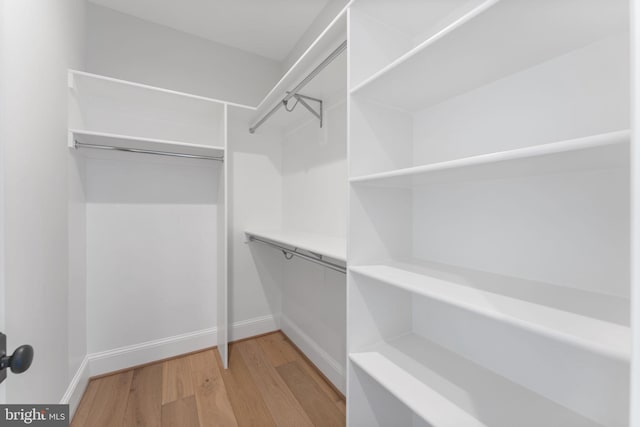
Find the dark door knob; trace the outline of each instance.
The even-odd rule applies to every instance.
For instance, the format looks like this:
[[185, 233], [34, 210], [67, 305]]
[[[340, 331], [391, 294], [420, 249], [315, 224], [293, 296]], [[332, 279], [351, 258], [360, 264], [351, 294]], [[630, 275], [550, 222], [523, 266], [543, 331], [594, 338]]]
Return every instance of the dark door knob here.
[[11, 356], [3, 355], [0, 359], [0, 370], [10, 368], [13, 373], [18, 374], [22, 373], [29, 369], [32, 363], [34, 355], [33, 347], [29, 345], [23, 345], [18, 347]]

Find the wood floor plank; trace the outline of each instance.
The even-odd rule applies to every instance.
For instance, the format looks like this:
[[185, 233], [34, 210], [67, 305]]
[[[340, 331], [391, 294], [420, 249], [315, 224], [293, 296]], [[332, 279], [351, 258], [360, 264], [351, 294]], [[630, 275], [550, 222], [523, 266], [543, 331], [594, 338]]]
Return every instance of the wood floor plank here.
[[124, 426], [135, 426], [158, 427], [161, 425], [161, 415], [163, 380], [163, 368], [162, 364], [156, 364], [134, 369], [132, 381], [129, 393], [129, 397], [124, 419]]
[[314, 425], [326, 427], [341, 427], [345, 426], [345, 417], [340, 412], [334, 401], [329, 398], [315, 381], [311, 378], [300, 364], [294, 361], [280, 366], [276, 368], [278, 372], [301, 405]]
[[267, 357], [256, 340], [251, 340], [238, 343], [237, 347], [245, 363], [273, 418], [278, 426], [285, 427], [293, 427], [312, 426], [313, 424], [288, 387], [282, 378], [271, 364]]
[[237, 349], [235, 343], [229, 346], [229, 368], [225, 370], [222, 366], [222, 362], [217, 351], [215, 353], [216, 361], [222, 377], [227, 393], [235, 414], [238, 426], [243, 427], [277, 427], [266, 404], [263, 399], [254, 382], [251, 375]]
[[272, 366], [277, 367], [290, 362], [297, 360], [298, 356], [293, 348], [285, 342], [286, 339], [284, 335], [279, 332], [261, 336], [257, 340], [260, 346], [271, 362]]
[[207, 351], [195, 354], [189, 357], [199, 419], [201, 426], [237, 427], [237, 422], [222, 378], [215, 357], [214, 350]]
[[320, 387], [326, 395], [330, 397], [332, 401], [336, 402], [337, 406], [340, 407], [342, 401], [344, 407], [344, 400], [342, 396], [336, 392], [334, 388], [328, 384], [327, 380], [320, 375], [316, 367], [311, 364], [308, 360], [282, 332], [277, 332], [282, 336], [282, 341], [281, 345], [286, 353], [291, 359], [291, 361], [297, 361], [303, 367], [306, 372]]
[[192, 395], [187, 397], [178, 399], [163, 405], [161, 411], [161, 427], [199, 427], [199, 422], [196, 399], [195, 396]]
[[315, 368], [281, 332], [229, 345], [229, 370], [224, 370], [217, 350], [209, 350], [107, 376], [90, 381], [72, 423], [72, 427], [138, 426], [228, 426], [232, 427], [323, 426], [344, 425], [346, 409], [345, 403]]
[[98, 390], [98, 383], [95, 379], [89, 382], [73, 418], [71, 425], [71, 427], [82, 427], [88, 425], [89, 421], [89, 416], [96, 395]]
[[163, 362], [163, 383], [162, 404], [170, 403], [176, 400], [194, 395], [194, 390], [191, 376], [190, 367], [189, 356], [179, 358], [170, 360]]
[[129, 395], [129, 391], [133, 375], [133, 371], [128, 371], [94, 380], [96, 384], [95, 396], [84, 424], [76, 424], [79, 425], [104, 426], [118, 426], [122, 425]]

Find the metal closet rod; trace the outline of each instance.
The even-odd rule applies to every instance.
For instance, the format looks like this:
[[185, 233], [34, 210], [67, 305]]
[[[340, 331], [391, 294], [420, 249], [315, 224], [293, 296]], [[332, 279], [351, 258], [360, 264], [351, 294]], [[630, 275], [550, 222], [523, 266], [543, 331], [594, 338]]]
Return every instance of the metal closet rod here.
[[346, 274], [346, 267], [338, 264], [327, 261], [322, 259], [322, 255], [317, 255], [318, 259], [313, 257], [296, 251], [296, 249], [290, 249], [268, 241], [258, 238], [254, 236], [249, 236], [249, 242], [256, 242], [273, 247], [280, 250], [284, 253], [299, 257], [306, 260], [323, 266], [330, 269], [341, 273]]
[[191, 154], [177, 153], [162, 151], [130, 148], [115, 146], [85, 143], [75, 140], [75, 148], [86, 148], [116, 151], [129, 152], [136, 153], [157, 155], [174, 157], [189, 158], [211, 160], [223, 162], [225, 157], [218, 157], [201, 155]]
[[259, 127], [281, 108], [305, 86], [314, 78], [328, 65], [342, 53], [347, 48], [347, 41], [341, 42], [341, 44], [295, 87], [285, 95], [285, 97], [260, 119], [249, 128], [249, 132], [253, 134]]

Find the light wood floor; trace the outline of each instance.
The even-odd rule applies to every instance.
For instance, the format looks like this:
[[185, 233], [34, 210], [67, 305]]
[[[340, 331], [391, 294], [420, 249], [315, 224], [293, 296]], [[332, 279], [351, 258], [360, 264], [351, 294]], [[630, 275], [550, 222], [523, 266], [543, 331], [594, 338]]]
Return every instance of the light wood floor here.
[[230, 362], [228, 371], [223, 369], [217, 350], [212, 349], [91, 380], [86, 390], [72, 423], [73, 427], [136, 426], [188, 427], [193, 426], [289, 426], [293, 427], [316, 426], [345, 426], [345, 401], [280, 331], [271, 334], [235, 343], [230, 346]]

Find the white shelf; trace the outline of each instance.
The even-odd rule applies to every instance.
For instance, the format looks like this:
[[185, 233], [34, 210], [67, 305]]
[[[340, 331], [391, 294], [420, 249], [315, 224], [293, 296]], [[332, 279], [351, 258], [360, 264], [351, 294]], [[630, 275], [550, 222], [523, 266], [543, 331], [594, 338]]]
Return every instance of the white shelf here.
[[559, 0], [552, 2], [534, 2], [527, 0], [489, 0], [464, 15], [352, 89], [352, 93], [357, 93], [372, 100], [409, 111], [416, 111], [436, 104], [444, 100], [479, 87], [610, 35], [624, 30], [628, 25], [627, 2], [590, 0], [577, 3], [573, 0]]
[[628, 165], [630, 131], [625, 130], [615, 132], [501, 152], [481, 155], [465, 158], [355, 177], [350, 179], [350, 183], [381, 187], [416, 187], [436, 183], [467, 180], [495, 179], [505, 177], [534, 175], [581, 170], [623, 167]]
[[431, 425], [439, 427], [478, 426], [523, 427], [548, 425], [585, 427], [597, 424], [557, 404], [483, 368], [460, 356], [414, 334], [408, 334], [376, 346], [370, 350], [349, 354], [349, 360], [370, 376], [416, 414]]
[[139, 83], [96, 74], [77, 70], [68, 69], [69, 77], [69, 88], [77, 88], [79, 84], [85, 85], [85, 90], [94, 91], [98, 93], [111, 90], [118, 87], [122, 90], [139, 90], [166, 96], [189, 99], [206, 102], [206, 103], [225, 104], [251, 110], [256, 109], [254, 107], [202, 96]]
[[74, 148], [74, 140], [82, 143], [124, 148], [129, 149], [159, 151], [178, 154], [217, 157], [224, 156], [224, 147], [209, 146], [166, 140], [143, 138], [131, 136], [71, 129], [70, 147]]
[[[514, 279], [489, 275], [452, 267], [444, 269], [421, 268], [407, 264], [396, 264], [349, 267], [352, 273], [373, 279], [418, 295], [436, 300], [549, 337], [556, 340], [619, 360], [629, 361], [631, 336], [629, 327], [585, 315], [582, 311], [595, 311], [598, 317], [605, 317], [605, 313], [592, 306], [594, 295], [579, 291], [559, 288], [555, 291], [553, 286], [523, 286]], [[600, 296], [611, 311], [618, 309], [624, 311], [629, 302], [611, 297]], [[520, 291], [528, 300], [521, 299], [496, 292], [502, 289], [515, 295]], [[559, 309], [541, 304], [546, 299], [553, 301], [566, 309]], [[493, 279], [491, 292], [482, 287], [483, 283], [490, 283]], [[579, 312], [565, 311], [570, 307]], [[586, 296], [587, 300], [581, 301]]]
[[188, 144], [220, 146], [224, 146], [225, 112], [228, 104], [218, 100], [146, 85], [73, 70], [69, 70], [68, 128], [88, 133], [114, 135], [128, 135], [131, 139], [165, 141], [177, 141]]
[[322, 255], [340, 261], [346, 262], [346, 238], [327, 236], [311, 233], [284, 231], [266, 230], [262, 231], [250, 230], [246, 230], [244, 234], [261, 238], [270, 241], [291, 247], [300, 249]]
[[[346, 33], [347, 23], [345, 7], [282, 77], [259, 104], [250, 124], [255, 123], [281, 101], [284, 96], [299, 83], [338, 46], [346, 40]], [[346, 50], [299, 92], [307, 96], [321, 99], [326, 102], [325, 106], [346, 95], [347, 90], [346, 63]], [[293, 127], [311, 119], [316, 119], [305, 108], [300, 105], [290, 114], [282, 109], [261, 126], [268, 126], [281, 129]]]

